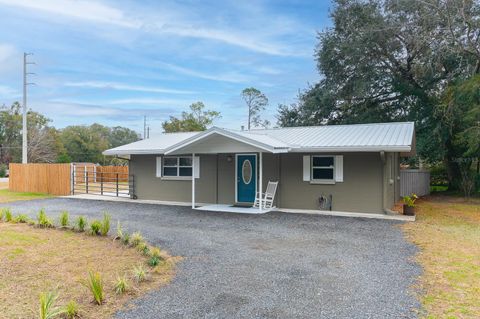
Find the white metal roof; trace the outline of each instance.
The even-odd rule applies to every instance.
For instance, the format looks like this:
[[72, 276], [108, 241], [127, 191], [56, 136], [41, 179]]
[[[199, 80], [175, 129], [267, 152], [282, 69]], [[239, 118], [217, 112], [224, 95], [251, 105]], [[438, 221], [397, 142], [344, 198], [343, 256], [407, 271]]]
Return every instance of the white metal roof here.
[[411, 150], [414, 134], [414, 122], [394, 122], [392, 123], [380, 123], [364, 124], [342, 125], [333, 125], [302, 127], [285, 128], [264, 130], [252, 130], [250, 134], [264, 134], [290, 145], [293, 151], [315, 150], [364, 151], [399, 151], [406, 152]]
[[200, 132], [184, 132], [180, 133], [167, 133], [159, 135], [146, 139], [107, 150], [102, 153], [105, 155], [120, 155], [143, 154], [163, 154], [164, 150], [178, 143], [198, 134]]
[[329, 151], [344, 152], [356, 151], [361, 152], [391, 151], [400, 152], [411, 152], [414, 141], [414, 122], [395, 122], [391, 123], [357, 124], [353, 125], [333, 125], [269, 129], [263, 130], [239, 131], [214, 127], [204, 132], [178, 133], [168, 133], [152, 138], [129, 144], [105, 151], [105, 155], [157, 154], [172, 153], [197, 142], [213, 134], [218, 134], [265, 150], [272, 153], [287, 152], [325, 152]]

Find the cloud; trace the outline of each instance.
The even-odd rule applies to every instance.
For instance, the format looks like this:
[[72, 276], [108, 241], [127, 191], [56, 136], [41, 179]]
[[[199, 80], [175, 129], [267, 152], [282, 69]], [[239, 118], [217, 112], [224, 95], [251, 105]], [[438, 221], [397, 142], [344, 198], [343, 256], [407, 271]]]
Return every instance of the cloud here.
[[134, 91], [156, 93], [182, 94], [192, 94], [196, 93], [195, 91], [171, 89], [158, 87], [151, 87], [131, 85], [113, 82], [89, 81], [82, 82], [68, 82], [64, 85], [68, 87], [92, 88], [105, 89], [109, 89], [123, 91]]
[[2, 85], [0, 85], [0, 97], [3, 98], [13, 98], [18, 97], [22, 94], [16, 90], [10, 87]]
[[206, 28], [191, 27], [183, 25], [163, 25], [159, 30], [166, 33], [170, 33], [179, 36], [203, 39], [213, 40], [240, 47], [256, 52], [280, 56], [288, 56], [299, 55], [291, 52], [279, 44], [259, 40], [245, 34], [238, 34], [233, 31], [222, 30]]
[[156, 109], [146, 108], [122, 108], [110, 106], [104, 106], [96, 104], [79, 103], [67, 101], [47, 101], [43, 102], [37, 101], [34, 104], [38, 105], [35, 109], [43, 112], [49, 116], [66, 116], [70, 118], [73, 117], [85, 117], [117, 119], [122, 120], [127, 119], [136, 119], [142, 117], [144, 113], [153, 116], [157, 116], [166, 117], [177, 109], [173, 107], [154, 108]]
[[107, 104], [112, 105], [166, 105], [181, 106], [185, 106], [190, 104], [194, 102], [193, 100], [189, 100], [167, 99], [145, 98], [130, 98], [126, 99], [120, 99], [108, 101]]
[[275, 68], [267, 66], [261, 66], [256, 69], [259, 73], [262, 73], [270, 75], [278, 75], [283, 73], [284, 72], [280, 69]]
[[[278, 35], [274, 33], [268, 37], [263, 37], [246, 30], [241, 26], [242, 31], [231, 30], [222, 26], [210, 27], [203, 24], [211, 22], [205, 19], [192, 23], [193, 17], [188, 15], [188, 9], [176, 7], [175, 10], [164, 7], [161, 14], [152, 15], [143, 14], [141, 19], [128, 14], [121, 9], [98, 2], [83, 0], [72, 1], [66, 0], [17, 0], [13, 2], [8, 0], [0, 0], [0, 4], [19, 7], [42, 12], [56, 16], [60, 16], [94, 22], [147, 32], [159, 34], [171, 34], [181, 37], [185, 37], [216, 41], [246, 49], [254, 52], [279, 56], [303, 56], [304, 54], [297, 49], [289, 48], [271, 39], [271, 36]], [[277, 26], [272, 26], [270, 32], [277, 31], [286, 32], [278, 29], [288, 22], [284, 21]], [[183, 9], [186, 16], [182, 16]]]
[[250, 81], [251, 79], [250, 77], [236, 72], [232, 72], [220, 74], [212, 74], [201, 72], [191, 69], [172, 64], [168, 63], [158, 62], [157, 64], [161, 67], [178, 73], [190, 76], [209, 80], [225, 82], [237, 83], [241, 83]]
[[8, 61], [11, 57], [17, 54], [17, 50], [16, 49], [13, 45], [2, 43], [0, 43], [0, 63], [4, 63]]
[[13, 1], [5, 0], [0, 0], [0, 4], [21, 7], [33, 10], [43, 11], [51, 14], [58, 15], [85, 20], [131, 28], [138, 28], [142, 25], [140, 23], [125, 16], [124, 12], [118, 9], [103, 4], [99, 2], [84, 0], [71, 1], [69, 0], [17, 0]]

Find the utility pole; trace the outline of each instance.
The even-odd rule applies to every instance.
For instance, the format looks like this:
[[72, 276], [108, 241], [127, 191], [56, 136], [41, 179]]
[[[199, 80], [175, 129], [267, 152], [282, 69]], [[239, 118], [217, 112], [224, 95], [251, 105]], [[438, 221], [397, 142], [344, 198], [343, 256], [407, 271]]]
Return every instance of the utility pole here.
[[144, 130], [143, 139], [146, 139], [147, 137], [146, 133], [147, 134], [146, 119], [146, 115], [144, 115]]
[[22, 163], [24, 164], [28, 163], [28, 157], [27, 124], [27, 85], [32, 85], [35, 83], [30, 83], [27, 81], [28, 75], [33, 75], [34, 73], [27, 72], [27, 66], [30, 64], [36, 64], [33, 62], [28, 62], [27, 59], [28, 55], [33, 55], [33, 53], [24, 53], [23, 62], [23, 106], [22, 129]]

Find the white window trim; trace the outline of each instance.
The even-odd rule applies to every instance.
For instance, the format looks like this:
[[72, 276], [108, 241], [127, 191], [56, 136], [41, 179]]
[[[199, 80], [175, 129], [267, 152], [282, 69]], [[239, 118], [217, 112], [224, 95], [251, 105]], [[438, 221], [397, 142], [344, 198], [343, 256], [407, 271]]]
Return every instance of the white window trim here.
[[[181, 167], [184, 168], [192, 168], [192, 173], [193, 171], [193, 161], [192, 156], [163, 156], [162, 159], [162, 168], [161, 172], [162, 176], [161, 175], [162, 180], [191, 180], [193, 176], [181, 176], [179, 175], [180, 169]], [[164, 175], [164, 171], [165, 167], [171, 167], [171, 168], [175, 167], [177, 170], [177, 175], [173, 176], [166, 176]], [[187, 158], [192, 159], [192, 164], [191, 166], [180, 166], [180, 158]], [[175, 166], [173, 166], [169, 165], [165, 166], [165, 159], [167, 158], [176, 158], [177, 162]]]
[[[336, 182], [335, 178], [336, 174], [335, 155], [311, 155], [310, 158], [310, 183], [313, 184], [335, 184]], [[324, 168], [333, 169], [333, 175], [332, 179], [314, 179], [313, 176], [314, 176], [313, 172], [314, 168]], [[316, 157], [328, 157], [333, 158], [333, 167], [331, 166], [314, 166], [313, 163], [313, 159]]]

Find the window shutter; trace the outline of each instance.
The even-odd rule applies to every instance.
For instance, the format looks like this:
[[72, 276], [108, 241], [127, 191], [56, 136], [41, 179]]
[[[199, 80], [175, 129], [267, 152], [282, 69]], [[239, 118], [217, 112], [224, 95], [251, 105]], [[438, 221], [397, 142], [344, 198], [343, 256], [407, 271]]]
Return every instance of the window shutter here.
[[303, 181], [310, 181], [310, 171], [311, 171], [310, 167], [311, 161], [311, 157], [308, 155], [304, 155], [303, 158]]
[[156, 177], [162, 177], [162, 157], [156, 157]]
[[195, 174], [195, 178], [200, 178], [200, 158], [199, 156], [195, 156], [194, 158]]
[[335, 181], [338, 182], [343, 182], [343, 155], [336, 155], [335, 158]]

